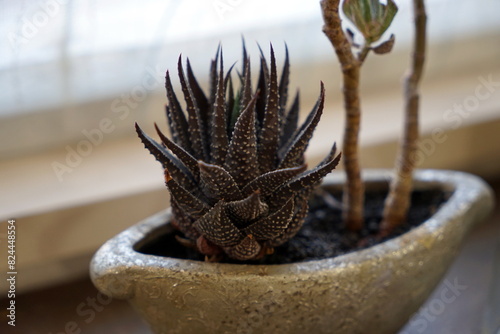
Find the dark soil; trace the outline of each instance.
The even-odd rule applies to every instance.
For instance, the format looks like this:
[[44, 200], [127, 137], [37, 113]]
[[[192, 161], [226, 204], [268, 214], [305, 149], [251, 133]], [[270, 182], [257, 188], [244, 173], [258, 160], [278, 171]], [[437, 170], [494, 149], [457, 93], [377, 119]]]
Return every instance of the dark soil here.
[[[364, 229], [357, 234], [346, 230], [341, 221], [341, 211], [334, 202], [340, 202], [341, 194], [333, 194], [326, 199], [324, 195], [314, 195], [310, 201], [310, 211], [302, 228], [296, 236], [288, 242], [276, 248], [274, 253], [259, 261], [247, 261], [248, 264], [281, 264], [322, 259], [336, 256], [369, 247], [379, 242], [393, 238], [406, 232], [417, 226], [432, 216], [443, 203], [450, 197], [451, 193], [444, 193], [440, 190], [427, 190], [412, 192], [411, 205], [407, 222], [398, 228], [390, 235], [380, 241], [375, 238], [382, 216], [383, 203], [387, 192], [368, 192], [365, 202], [365, 213], [366, 219]], [[181, 234], [176, 232], [163, 235], [141, 247], [138, 251], [147, 254], [203, 261], [204, 257], [194, 250], [181, 246], [174, 237]]]

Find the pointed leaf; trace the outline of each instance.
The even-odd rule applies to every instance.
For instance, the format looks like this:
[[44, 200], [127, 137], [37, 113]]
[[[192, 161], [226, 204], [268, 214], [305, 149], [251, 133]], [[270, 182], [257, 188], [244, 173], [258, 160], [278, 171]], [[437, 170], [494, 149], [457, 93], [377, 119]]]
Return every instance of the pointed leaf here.
[[217, 70], [219, 55], [221, 49], [221, 45], [219, 43], [217, 50], [215, 58], [211, 61], [210, 72], [210, 95], [209, 102], [212, 106], [215, 102], [216, 95], [217, 81], [217, 76], [218, 70]]
[[228, 140], [230, 140], [230, 135], [233, 131], [235, 122], [236, 122], [237, 116], [233, 117], [234, 109], [239, 107], [236, 107], [240, 104], [239, 103], [236, 99], [234, 91], [233, 84], [231, 77], [229, 77], [228, 82], [227, 92], [226, 107], [226, 118], [227, 123], [226, 125], [226, 129]]
[[242, 84], [240, 92], [240, 110], [243, 110], [248, 104], [251, 101], [252, 97], [251, 71], [250, 59], [247, 59], [245, 64], [243, 68], [244, 70], [242, 78]]
[[[287, 142], [281, 147], [278, 153], [281, 162], [284, 157], [291, 148], [296, 141], [302, 132], [303, 133], [317, 115], [316, 115], [315, 111], [320, 107], [321, 101], [319, 97], [314, 106], [300, 127], [297, 128], [297, 124], [295, 124], [295, 131], [291, 135]], [[298, 100], [297, 103], [298, 105]]]
[[242, 64], [243, 68], [242, 73], [245, 73], [245, 67], [247, 64], [247, 60], [249, 59], [248, 54], [246, 48], [246, 44], [244, 39], [242, 36], [242, 58], [243, 62]]
[[[266, 201], [269, 205], [270, 210], [274, 210], [282, 204], [283, 202], [288, 200], [291, 196], [307, 197], [312, 190], [322, 181], [324, 177], [334, 169], [338, 165], [341, 155], [340, 153], [338, 156], [327, 162], [323, 161], [320, 163], [313, 169], [299, 175], [280, 187], [268, 197]], [[336, 145], [334, 144], [328, 156], [329, 157], [335, 154]]]
[[240, 228], [242, 228], [244, 223], [255, 219], [259, 217], [268, 212], [268, 205], [261, 201], [260, 193], [256, 191], [246, 198], [242, 200], [227, 203], [227, 208], [229, 216], [235, 221], [235, 225]]
[[165, 87], [167, 94], [167, 98], [169, 102], [167, 109], [167, 118], [169, 121], [169, 125], [172, 136], [174, 141], [178, 144], [184, 148], [189, 152], [191, 152], [191, 146], [189, 136], [188, 124], [179, 102], [173, 89], [169, 73], [167, 70], [166, 75]]
[[223, 207], [224, 202], [220, 201], [206, 214], [194, 223], [194, 227], [207, 239], [218, 246], [225, 247], [235, 246], [240, 243], [245, 236], [236, 228], [227, 216]]
[[242, 189], [242, 193], [246, 195], [259, 190], [261, 194], [265, 196], [273, 192], [279, 187], [283, 185], [307, 169], [307, 165], [303, 163], [303, 165], [295, 167], [275, 170], [261, 175], [253, 180]]
[[321, 163], [313, 169], [306, 172], [295, 178], [279, 189], [272, 195], [277, 201], [281, 201], [285, 200], [291, 196], [296, 192], [301, 191], [308, 191], [312, 189], [320, 183], [325, 176], [329, 173], [338, 165], [341, 155], [340, 153], [337, 157], [327, 163]]
[[208, 212], [209, 208], [206, 204], [193, 195], [188, 191], [180, 185], [173, 179], [168, 179], [167, 175], [167, 187], [169, 191], [171, 196], [175, 201], [178, 205], [182, 212], [188, 216], [194, 219], [198, 219], [204, 215]]
[[297, 209], [295, 214], [289, 223], [285, 230], [281, 235], [270, 240], [263, 244], [269, 247], [276, 247], [281, 245], [289, 240], [294, 237], [301, 228], [303, 226], [304, 220], [307, 214], [308, 210], [308, 203], [307, 198], [297, 202], [297, 199], [295, 205], [299, 209]]
[[335, 157], [337, 150], [337, 146], [335, 141], [328, 155], [320, 162], [318, 166], [323, 166], [327, 164], [331, 161], [335, 159]]
[[299, 108], [300, 100], [299, 93], [297, 90], [294, 100], [290, 109], [286, 115], [285, 119], [282, 123], [282, 127], [280, 131], [280, 148], [278, 152], [279, 154], [279, 158], [282, 159], [281, 153], [286, 153], [285, 147], [290, 147], [293, 140], [293, 135], [297, 129], [299, 116]]
[[155, 128], [162, 142], [171, 152], [175, 154], [182, 163], [188, 168], [190, 172], [194, 177], [195, 181], [199, 179], [199, 169], [197, 160], [188, 152], [183, 148], [166, 137], [161, 131], [155, 122]]
[[183, 163], [181, 162], [166, 149], [143, 132], [136, 122], [135, 126], [137, 133], [144, 145], [150, 152], [162, 165], [176, 181], [189, 188], [190, 189], [196, 188], [193, 176]]
[[231, 80], [231, 73], [234, 68], [236, 64], [237, 63], [233, 63], [229, 69], [228, 70], [226, 74], [224, 79], [224, 83], [225, 93], [227, 93], [227, 90], [228, 84]]
[[203, 91], [200, 86], [195, 76], [190, 63], [189, 58], [186, 59], [187, 67], [187, 77], [191, 90], [196, 101], [197, 105], [200, 109], [202, 111], [201, 116], [205, 116], [204, 112], [208, 113], [209, 107], [209, 102]]
[[[199, 84], [195, 77], [192, 69], [190, 63], [189, 58], [187, 58], [187, 77], [191, 91], [196, 102], [199, 112], [200, 121], [202, 125], [201, 129], [205, 132], [201, 134], [205, 138], [207, 138], [210, 131], [211, 121], [210, 116], [211, 108], [209, 102]], [[208, 149], [208, 143], [206, 143], [207, 147]]]
[[220, 166], [209, 164], [199, 161], [198, 163], [200, 172], [203, 191], [210, 197], [219, 200], [232, 201], [241, 199], [243, 197], [236, 183], [229, 173]]
[[324, 98], [325, 94], [324, 87], [323, 83], [321, 83], [321, 91], [316, 108], [311, 112], [310, 116], [312, 115], [301, 132], [297, 136], [291, 146], [285, 154], [282, 160], [279, 165], [279, 168], [285, 168], [293, 166], [299, 163], [299, 164], [303, 163], [303, 156], [315, 129], [321, 117], [324, 105]]
[[259, 95], [256, 104], [256, 116], [259, 128], [262, 128], [262, 124], [264, 119], [266, 109], [268, 92], [267, 92], [269, 81], [269, 69], [263, 52], [259, 44], [258, 47], [261, 53], [260, 66], [260, 71], [258, 81], [257, 89], [256, 91]]
[[387, 30], [392, 23], [394, 18], [398, 11], [398, 7], [397, 6], [393, 0], [387, 0], [387, 5], [381, 5], [383, 9], [383, 13], [381, 16], [380, 36]]
[[225, 100], [225, 89], [222, 54], [221, 53], [219, 73], [217, 77], [217, 85], [216, 94], [212, 119], [211, 146], [210, 144], [211, 154], [211, 161], [215, 164], [222, 165], [225, 160], [229, 144], [229, 141], [227, 133], [227, 114]]
[[242, 261], [249, 260], [255, 258], [259, 253], [261, 249], [261, 246], [254, 238], [247, 236], [237, 245], [233, 247], [225, 248], [224, 250], [231, 258]]
[[227, 124], [226, 129], [227, 135], [229, 142], [238, 114], [239, 116], [239, 100], [235, 98], [232, 80], [231, 73], [236, 63], [234, 63], [229, 69], [225, 76], [224, 83], [224, 93], [226, 97], [226, 120]]
[[267, 91], [268, 92], [266, 108], [263, 121], [262, 127], [259, 138], [258, 147], [258, 160], [261, 174], [274, 168], [276, 164], [276, 159], [278, 146], [279, 132], [279, 100], [277, 75], [276, 62], [273, 48], [271, 47], [271, 69]]
[[202, 138], [205, 132], [204, 125], [202, 122], [199, 109], [194, 98], [191, 88], [186, 79], [182, 65], [181, 57], [179, 57], [178, 64], [178, 73], [187, 109], [189, 130], [193, 154], [198, 159], [203, 159], [208, 161], [208, 155], [206, 151], [206, 144], [205, 146], [206, 139]]
[[269, 240], [277, 237], [285, 232], [289, 224], [293, 217], [294, 213], [294, 202], [292, 198], [287, 201], [287, 202], [281, 209], [270, 215], [258, 221], [247, 227], [242, 230], [245, 234], [249, 235], [253, 235], [257, 240]]
[[258, 176], [257, 152], [255, 126], [255, 109], [256, 95], [250, 102], [244, 111], [240, 115], [235, 125], [224, 167], [232, 176], [240, 188]]
[[288, 48], [285, 43], [285, 51], [286, 49], [285, 59], [279, 85], [279, 101], [280, 119], [284, 119], [285, 112], [288, 98], [288, 90], [290, 70], [289, 55]]

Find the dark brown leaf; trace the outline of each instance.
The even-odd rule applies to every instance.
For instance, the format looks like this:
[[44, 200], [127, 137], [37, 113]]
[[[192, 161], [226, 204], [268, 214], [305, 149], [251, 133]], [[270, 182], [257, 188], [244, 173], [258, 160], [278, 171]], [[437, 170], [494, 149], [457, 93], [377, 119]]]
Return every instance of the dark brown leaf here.
[[278, 155], [280, 159], [284, 158], [279, 154], [283, 153], [285, 147], [290, 147], [293, 139], [293, 135], [297, 129], [299, 116], [299, 108], [300, 100], [299, 93], [297, 90], [294, 100], [290, 109], [286, 115], [286, 117], [282, 123], [282, 127], [280, 131], [280, 148], [278, 152]]
[[199, 181], [199, 169], [197, 161], [192, 155], [183, 148], [177, 144], [173, 142], [164, 135], [159, 128], [155, 122], [155, 128], [163, 144], [173, 153], [177, 156], [180, 161], [187, 167], [189, 171], [194, 177], [195, 181]]
[[135, 123], [136, 131], [144, 145], [150, 152], [162, 165], [164, 169], [167, 169], [172, 178], [184, 186], [192, 190], [196, 188], [196, 184], [193, 176], [184, 164], [173, 155], [164, 147], [145, 134], [142, 130], [137, 123]]
[[285, 60], [282, 71], [279, 86], [279, 101], [280, 119], [284, 121], [286, 108], [288, 97], [288, 93], [289, 79], [290, 71], [289, 54], [287, 46], [285, 42]]
[[303, 130], [297, 135], [293, 142], [291, 146], [284, 155], [283, 160], [279, 163], [279, 168], [285, 168], [294, 166], [294, 165], [303, 163], [303, 156], [315, 129], [321, 117], [324, 105], [325, 92], [323, 83], [321, 83], [321, 92], [316, 107], [311, 111], [310, 116], [306, 121], [305, 126], [303, 126]]
[[218, 200], [233, 201], [242, 199], [243, 197], [236, 183], [229, 173], [220, 166], [209, 164], [199, 161], [198, 163], [201, 177], [202, 187], [207, 196]]
[[303, 172], [307, 169], [307, 165], [305, 164], [296, 167], [274, 170], [261, 175], [253, 180], [249, 183], [242, 189], [242, 194], [247, 195], [259, 190], [262, 195], [267, 196], [278, 188], [286, 183], [296, 176]]
[[[261, 201], [260, 193], [256, 191], [245, 199], [228, 203], [226, 207], [228, 211], [229, 216], [237, 222], [251, 221], [265, 214], [267, 214], [268, 210], [268, 205]], [[238, 228], [244, 227], [236, 224]]]
[[221, 53], [220, 68], [216, 81], [217, 85], [216, 94], [212, 119], [212, 128], [210, 148], [211, 150], [211, 162], [215, 164], [222, 165], [225, 160], [229, 144], [229, 141], [227, 133], [227, 115], [225, 99], [225, 89], [222, 54]]
[[262, 129], [262, 125], [265, 115], [265, 110], [267, 103], [267, 99], [268, 93], [267, 91], [269, 83], [269, 69], [262, 49], [258, 46], [261, 54], [260, 65], [260, 71], [258, 81], [257, 89], [256, 91], [259, 95], [256, 104], [256, 116], [259, 128], [258, 130]]
[[188, 151], [191, 151], [191, 146], [189, 136], [188, 124], [179, 102], [177, 98], [173, 89], [169, 73], [167, 70], [166, 75], [166, 80], [165, 85], [167, 94], [167, 98], [169, 102], [167, 110], [167, 117], [169, 121], [169, 127], [173, 137], [173, 140]]
[[266, 107], [262, 127], [258, 141], [258, 159], [260, 172], [263, 173], [272, 169], [275, 168], [277, 156], [279, 133], [279, 126], [280, 122], [279, 117], [279, 98], [276, 62], [273, 49], [271, 45], [271, 69], [269, 77], [269, 81], [267, 91]]
[[237, 245], [233, 247], [227, 248], [224, 249], [226, 253], [232, 258], [238, 260], [243, 261], [255, 258], [259, 253], [261, 249], [261, 245], [253, 238], [249, 236], [247, 236]]
[[204, 126], [200, 112], [190, 86], [186, 79], [182, 65], [182, 60], [179, 56], [178, 65], [178, 73], [186, 105], [188, 119], [187, 119], [189, 128], [190, 140], [194, 156], [198, 159], [208, 160], [208, 154], [203, 136], [205, 132]]
[[255, 108], [256, 96], [250, 102], [247, 107], [240, 115], [235, 125], [224, 167], [232, 176], [240, 188], [258, 176], [257, 147], [256, 143], [255, 122]]
[[225, 247], [235, 246], [239, 244], [245, 236], [235, 227], [225, 213], [223, 206], [224, 202], [220, 201], [206, 214], [194, 223], [194, 227], [207, 239], [218, 246]]
[[268, 216], [258, 221], [243, 229], [243, 232], [248, 235], [252, 235], [258, 240], [271, 240], [283, 234], [286, 230], [288, 226], [294, 215], [294, 202], [291, 197], [286, 204], [279, 210]]
[[281, 245], [289, 240], [294, 237], [301, 228], [304, 222], [304, 219], [307, 214], [308, 210], [308, 203], [307, 199], [301, 200], [295, 205], [298, 209], [285, 230], [282, 235], [279, 236], [264, 242], [264, 245], [268, 247], [277, 247]]
[[198, 219], [204, 215], [208, 212], [209, 208], [208, 206], [177, 183], [174, 179], [169, 179], [166, 183], [171, 196], [175, 201], [184, 214], [186, 214], [193, 219]]

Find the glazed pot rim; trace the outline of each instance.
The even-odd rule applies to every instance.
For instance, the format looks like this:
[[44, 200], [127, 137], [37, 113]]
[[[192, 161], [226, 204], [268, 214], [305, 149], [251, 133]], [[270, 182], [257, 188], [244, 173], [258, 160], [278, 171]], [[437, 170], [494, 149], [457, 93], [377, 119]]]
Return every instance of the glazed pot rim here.
[[[431, 235], [439, 235], [439, 231], [445, 225], [456, 220], [461, 216], [468, 214], [483, 215], [479, 220], [489, 213], [493, 203], [492, 191], [484, 181], [476, 176], [462, 172], [443, 170], [417, 170], [414, 174], [414, 181], [415, 189], [436, 188], [453, 192], [452, 196], [439, 209], [434, 215], [420, 225], [401, 235], [362, 250], [348, 253], [331, 258], [284, 264], [278, 264], [266, 265], [214, 263], [144, 254], [136, 251], [136, 245], [156, 232], [164, 226], [168, 226], [165, 222], [169, 214], [170, 209], [161, 212], [133, 226], [117, 235], [105, 243], [94, 256], [91, 266], [91, 274], [93, 278], [110, 271], [117, 272], [139, 265], [157, 268], [165, 268], [176, 271], [184, 271], [208, 274], [219, 274], [223, 271], [225, 275], [235, 274], [241, 278], [241, 274], [273, 276], [271, 275], [297, 274], [315, 271], [329, 270], [359, 264], [377, 257], [400, 257], [404, 255], [408, 248], [419, 247], [427, 247], [419, 241], [427, 238]], [[374, 184], [387, 185], [392, 176], [392, 170], [376, 170], [363, 170], [363, 178], [368, 189]], [[326, 177], [323, 182], [324, 186], [340, 186], [344, 183], [345, 177], [344, 173], [334, 172]]]

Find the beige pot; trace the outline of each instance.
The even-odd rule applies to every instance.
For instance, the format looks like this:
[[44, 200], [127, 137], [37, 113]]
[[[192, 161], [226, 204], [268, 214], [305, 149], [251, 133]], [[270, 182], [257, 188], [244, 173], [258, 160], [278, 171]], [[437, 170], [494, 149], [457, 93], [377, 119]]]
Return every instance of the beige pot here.
[[[464, 173], [449, 171], [424, 170], [415, 173], [415, 187], [419, 189], [436, 188], [454, 192], [451, 198], [429, 220], [405, 234], [365, 250], [323, 260], [281, 265], [242, 265], [209, 263], [141, 254], [134, 249], [159, 235], [171, 231], [169, 210], [151, 217], [121, 233], [104, 244], [95, 255], [91, 264], [91, 278], [101, 292], [116, 298], [127, 299], [149, 324], [155, 333], [273, 333], [394, 333], [403, 326], [430, 294], [442, 278], [469, 230], [489, 214], [493, 206], [493, 197], [490, 188], [479, 178]], [[366, 171], [367, 189], [386, 187], [391, 171]], [[330, 189], [342, 187], [343, 175], [335, 173], [325, 179], [323, 186]]]

